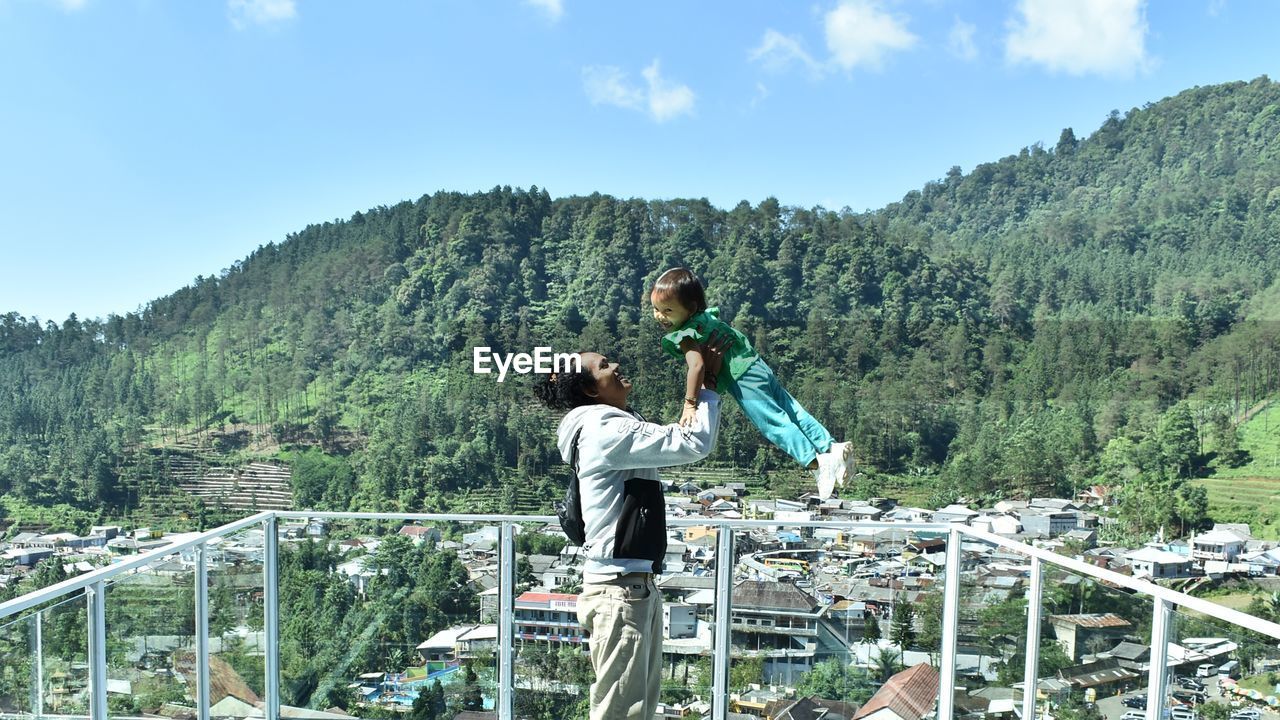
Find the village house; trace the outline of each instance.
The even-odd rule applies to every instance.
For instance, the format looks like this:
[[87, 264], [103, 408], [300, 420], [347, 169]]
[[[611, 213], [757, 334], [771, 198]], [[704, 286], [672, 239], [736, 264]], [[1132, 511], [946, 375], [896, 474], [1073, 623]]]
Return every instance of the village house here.
[[1190, 543], [1192, 550], [1192, 559], [1199, 562], [1214, 561], [1232, 563], [1243, 553], [1246, 543], [1246, 538], [1241, 537], [1236, 531], [1217, 529], [1204, 534], [1192, 536]]
[[1189, 576], [1191, 569], [1191, 558], [1164, 550], [1157, 547], [1147, 546], [1122, 555], [1124, 563], [1130, 567], [1135, 577], [1147, 577], [1153, 579], [1175, 578]]
[[420, 545], [425, 542], [430, 542], [434, 544], [438, 544], [442, 538], [442, 534], [438, 528], [416, 525], [405, 525], [399, 529], [398, 534], [401, 536], [410, 538], [415, 545]]
[[1093, 688], [1100, 698], [1125, 689], [1141, 677], [1139, 673], [1124, 667], [1114, 657], [1060, 669], [1057, 674], [1058, 679], [1069, 684], [1074, 690], [1083, 692]]
[[873, 505], [863, 502], [854, 502], [850, 503], [845, 503], [844, 511], [852, 522], [874, 522], [879, 521], [884, 513], [882, 509]]
[[764, 717], [775, 720], [851, 720], [858, 710], [857, 705], [812, 695], [804, 698], [783, 698], [772, 701], [765, 706]]
[[1109, 657], [1115, 659], [1120, 666], [1138, 673], [1144, 673], [1148, 671], [1150, 656], [1150, 646], [1143, 644], [1123, 641], [1107, 652], [1098, 657]]
[[1059, 538], [1065, 543], [1071, 543], [1078, 547], [1081, 552], [1095, 547], [1097, 543], [1097, 531], [1090, 528], [1078, 528], [1068, 531]]
[[1058, 642], [1072, 660], [1078, 662], [1096, 641], [1110, 647], [1130, 633], [1132, 626], [1126, 619], [1112, 613], [1105, 614], [1085, 614], [1051, 615], [1046, 618], [1051, 625]]
[[733, 591], [732, 635], [735, 648], [741, 647], [745, 656], [764, 658], [764, 676], [788, 684], [794, 684], [805, 673], [812, 669], [819, 635], [819, 621], [825, 610], [814, 597], [789, 583], [747, 580], [736, 585]]
[[516, 629], [515, 636], [524, 642], [534, 641], [545, 642], [556, 646], [565, 644], [582, 645], [586, 642], [585, 634], [577, 618], [577, 604], [578, 596], [574, 594], [526, 592], [514, 600], [514, 622]]
[[421, 662], [449, 662], [457, 660], [457, 652], [458, 638], [478, 626], [474, 624], [461, 624], [437, 632], [429, 638], [415, 646]]
[[1019, 513], [1018, 518], [1025, 534], [1050, 538], [1059, 536], [1077, 528], [1077, 514], [1073, 511], [1060, 511], [1032, 508]]
[[854, 716], [852, 720], [921, 720], [935, 711], [940, 685], [940, 678], [937, 670], [927, 663], [921, 663], [891, 676]]
[[933, 513], [932, 518], [933, 522], [942, 523], [951, 523], [968, 524], [970, 520], [979, 515], [979, 513], [959, 504], [952, 504]]

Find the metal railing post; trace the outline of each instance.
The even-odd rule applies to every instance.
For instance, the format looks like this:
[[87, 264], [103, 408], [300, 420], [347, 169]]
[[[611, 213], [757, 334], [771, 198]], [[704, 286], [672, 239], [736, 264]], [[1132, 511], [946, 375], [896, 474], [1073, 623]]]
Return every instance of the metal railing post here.
[[279, 542], [276, 517], [272, 515], [265, 518], [262, 523], [264, 536], [264, 588], [265, 680], [265, 720], [279, 720], [280, 699], [279, 672], [280, 665], [279, 628], [279, 585], [278, 578]]
[[1153, 603], [1153, 617], [1151, 631], [1151, 641], [1146, 716], [1150, 720], [1161, 720], [1167, 681], [1169, 627], [1173, 608], [1172, 604], [1165, 600], [1157, 598]]
[[734, 533], [732, 528], [723, 524], [718, 528], [716, 559], [714, 650], [713, 654], [712, 697], [713, 701], [712, 720], [726, 720], [728, 714], [729, 694], [729, 673], [731, 658], [731, 627], [734, 557]]
[[197, 679], [196, 698], [197, 720], [209, 720], [210, 690], [209, 637], [208, 569], [207, 564], [208, 546], [203, 543], [195, 547], [195, 618]]
[[98, 581], [84, 589], [87, 600], [88, 624], [89, 704], [90, 719], [95, 720], [107, 720], [107, 665], [105, 603], [106, 582]]
[[946, 554], [944, 597], [942, 624], [941, 659], [938, 713], [939, 720], [952, 720], [953, 714], [959, 608], [959, 587], [961, 579], [961, 571], [960, 564], [962, 535], [953, 527], [948, 534]]
[[34, 649], [34, 660], [32, 664], [33, 684], [30, 701], [33, 715], [37, 718], [43, 718], [43, 610], [37, 610], [34, 615], [34, 621], [32, 627], [32, 642]]
[[1043, 572], [1042, 561], [1034, 556], [1031, 561], [1028, 593], [1026, 597], [1028, 614], [1025, 647], [1024, 685], [1022, 707], [1022, 719], [1027, 720], [1034, 720], [1038, 688], [1038, 676], [1041, 624], [1043, 609]]
[[514, 526], [511, 522], [503, 522], [500, 527], [500, 544], [499, 559], [500, 565], [499, 588], [500, 606], [498, 632], [499, 647], [498, 688], [497, 715], [503, 720], [514, 718], [514, 590], [516, 578], [516, 568]]

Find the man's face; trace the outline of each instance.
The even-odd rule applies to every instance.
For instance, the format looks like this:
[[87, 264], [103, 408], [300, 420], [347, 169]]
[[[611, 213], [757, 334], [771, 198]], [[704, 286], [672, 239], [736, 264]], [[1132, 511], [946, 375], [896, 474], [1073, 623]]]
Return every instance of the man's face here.
[[654, 318], [664, 329], [669, 330], [682, 326], [692, 314], [685, 308], [674, 298], [660, 296], [656, 293], [652, 293], [650, 297]]
[[621, 408], [626, 408], [626, 399], [632, 388], [631, 382], [619, 372], [617, 364], [601, 354], [590, 352], [580, 354], [584, 368], [590, 372], [594, 378], [597, 387], [592, 391], [588, 391], [588, 395], [598, 398], [601, 402]]

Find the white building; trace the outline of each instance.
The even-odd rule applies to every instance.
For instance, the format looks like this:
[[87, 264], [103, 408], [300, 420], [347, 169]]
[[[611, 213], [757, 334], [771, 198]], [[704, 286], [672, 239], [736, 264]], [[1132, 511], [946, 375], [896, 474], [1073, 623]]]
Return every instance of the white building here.
[[1228, 530], [1214, 530], [1202, 535], [1193, 536], [1191, 543], [1192, 549], [1192, 559], [1199, 561], [1211, 561], [1234, 562], [1239, 555], [1243, 552], [1246, 544], [1246, 539], [1239, 536], [1236, 532]]
[[1124, 562], [1130, 566], [1135, 577], [1149, 577], [1155, 579], [1181, 577], [1187, 575], [1191, 568], [1191, 559], [1185, 556], [1170, 552], [1154, 547], [1148, 546], [1123, 555]]
[[976, 529], [1005, 536], [1013, 536], [1022, 531], [1022, 526], [1016, 517], [1004, 514], [988, 514], [975, 517], [968, 524]]

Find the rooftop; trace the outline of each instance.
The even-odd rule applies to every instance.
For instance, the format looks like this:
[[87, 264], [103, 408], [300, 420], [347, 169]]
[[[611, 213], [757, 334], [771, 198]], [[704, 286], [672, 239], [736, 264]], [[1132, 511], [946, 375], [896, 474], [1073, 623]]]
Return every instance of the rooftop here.
[[789, 583], [769, 581], [746, 580], [735, 586], [733, 593], [733, 604], [739, 607], [761, 609], [793, 610], [808, 613], [816, 609], [818, 605], [815, 599], [809, 594]]
[[927, 663], [920, 663], [892, 676], [855, 715], [853, 720], [858, 720], [869, 716], [880, 710], [888, 709], [903, 720], [918, 720], [933, 711], [939, 692], [939, 675], [937, 670]]
[[1112, 612], [1104, 614], [1080, 614], [1052, 615], [1047, 618], [1052, 622], [1086, 628], [1118, 628], [1131, 626], [1130, 622]]

